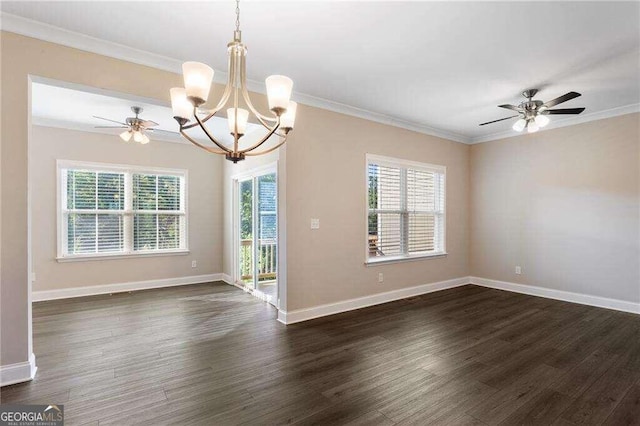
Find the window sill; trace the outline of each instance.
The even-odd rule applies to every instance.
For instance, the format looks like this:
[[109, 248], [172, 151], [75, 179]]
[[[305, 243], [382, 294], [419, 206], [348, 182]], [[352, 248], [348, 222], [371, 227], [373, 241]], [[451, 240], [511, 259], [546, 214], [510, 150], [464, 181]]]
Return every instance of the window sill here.
[[447, 256], [448, 252], [436, 252], [438, 253], [433, 253], [421, 255], [406, 256], [384, 257], [368, 259], [365, 263], [366, 266], [374, 266], [382, 264], [397, 263], [424, 260], [432, 258], [438, 258]]
[[186, 255], [191, 252], [187, 249], [182, 250], [172, 250], [143, 253], [145, 252], [137, 253], [121, 253], [107, 254], [85, 255], [78, 255], [58, 257], [55, 260], [60, 263], [86, 261], [95, 261], [117, 259], [139, 258], [152, 257], [172, 256], [181, 255]]

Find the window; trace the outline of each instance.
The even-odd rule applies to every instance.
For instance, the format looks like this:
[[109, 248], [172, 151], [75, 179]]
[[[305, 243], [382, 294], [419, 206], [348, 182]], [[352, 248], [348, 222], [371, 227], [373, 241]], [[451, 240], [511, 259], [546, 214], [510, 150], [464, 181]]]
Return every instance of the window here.
[[186, 252], [186, 171], [151, 169], [125, 166], [59, 161], [58, 165], [59, 177], [59, 222], [58, 259], [182, 252]]
[[445, 254], [445, 167], [419, 163], [367, 154], [367, 263], [396, 260]]

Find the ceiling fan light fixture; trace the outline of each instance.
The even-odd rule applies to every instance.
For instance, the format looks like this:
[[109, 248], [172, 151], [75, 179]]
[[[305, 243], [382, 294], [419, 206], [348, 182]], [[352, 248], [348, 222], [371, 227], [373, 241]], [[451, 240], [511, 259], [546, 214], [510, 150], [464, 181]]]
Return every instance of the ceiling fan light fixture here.
[[144, 135], [139, 131], [134, 131], [133, 134], [133, 138], [135, 142], [139, 142], [139, 143], [143, 141], [143, 137]]
[[569, 92], [561, 96], [546, 102], [539, 100], [534, 100], [533, 97], [538, 93], [538, 89], [528, 89], [521, 93], [527, 100], [522, 102], [517, 105], [507, 104], [498, 105], [498, 107], [517, 112], [519, 114], [478, 124], [481, 126], [496, 123], [515, 118], [519, 119], [511, 126], [514, 131], [521, 132], [526, 128], [529, 133], [533, 133], [546, 126], [550, 123], [549, 114], [575, 115], [583, 112], [586, 108], [570, 108], [550, 109], [559, 104], [563, 103], [581, 96], [579, 92]]
[[[156, 122], [151, 120], [142, 119], [139, 115], [143, 112], [143, 107], [133, 105], [130, 110], [136, 115], [133, 117], [128, 117], [122, 121], [114, 120], [98, 116], [93, 116], [96, 118], [118, 124], [118, 126], [95, 126], [98, 128], [108, 128], [127, 129], [118, 135], [123, 141], [128, 142], [132, 139], [136, 142], [144, 144], [149, 143], [150, 141], [149, 137], [145, 135], [145, 131], [156, 131], [169, 132], [162, 129], [155, 129], [153, 128], [160, 125]], [[189, 121], [186, 118], [185, 121]]]
[[544, 115], [539, 114], [534, 118], [535, 122], [540, 128], [544, 127], [548, 125], [550, 121], [548, 117]]
[[515, 131], [519, 132], [523, 131], [526, 126], [527, 122], [527, 121], [522, 118], [520, 118], [514, 123], [512, 127]]

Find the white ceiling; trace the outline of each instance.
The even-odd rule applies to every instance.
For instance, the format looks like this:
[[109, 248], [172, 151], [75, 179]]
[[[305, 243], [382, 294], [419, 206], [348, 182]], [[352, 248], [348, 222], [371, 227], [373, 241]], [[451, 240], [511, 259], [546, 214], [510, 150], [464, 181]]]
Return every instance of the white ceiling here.
[[[520, 103], [519, 92], [530, 87], [542, 89], [536, 98], [546, 101], [573, 90], [584, 95], [566, 103], [562, 107], [586, 107], [585, 114], [595, 118], [638, 109], [640, 101], [640, 2], [634, 2], [330, 2], [287, 2], [253, 1], [241, 3], [241, 24], [243, 39], [249, 48], [248, 77], [261, 82], [269, 74], [286, 74], [295, 81], [296, 98], [302, 101], [324, 99], [332, 101], [333, 109], [344, 108], [359, 116], [373, 112], [372, 118], [432, 133], [448, 135], [457, 140], [472, 142], [511, 134], [510, 121], [479, 127], [478, 123], [512, 115], [496, 106], [503, 103]], [[226, 44], [232, 36], [235, 6], [233, 2], [20, 2], [2, 1], [0, 9], [5, 12], [173, 59], [203, 61], [224, 72], [226, 65]], [[556, 122], [573, 119], [556, 116], [551, 118]]]

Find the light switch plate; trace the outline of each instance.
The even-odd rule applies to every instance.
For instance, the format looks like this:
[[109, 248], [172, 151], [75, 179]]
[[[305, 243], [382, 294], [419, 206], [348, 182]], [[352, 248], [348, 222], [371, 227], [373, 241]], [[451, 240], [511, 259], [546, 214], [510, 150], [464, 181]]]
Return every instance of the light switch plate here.
[[312, 218], [311, 221], [311, 229], [315, 230], [320, 228], [320, 224], [319, 219], [316, 219]]

